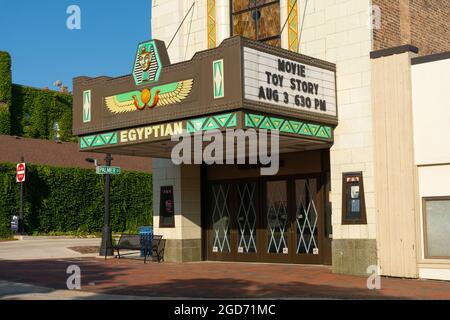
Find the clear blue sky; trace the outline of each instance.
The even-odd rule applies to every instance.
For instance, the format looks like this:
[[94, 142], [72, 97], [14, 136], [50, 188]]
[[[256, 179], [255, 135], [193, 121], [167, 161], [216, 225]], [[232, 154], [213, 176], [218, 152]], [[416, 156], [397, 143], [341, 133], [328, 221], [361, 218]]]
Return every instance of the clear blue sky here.
[[[53, 84], [56, 80], [60, 80], [72, 90], [72, 78], [79, 75], [94, 76], [106, 75], [111, 76], [118, 76], [130, 73], [137, 44], [150, 38], [151, 0], [131, 0], [127, 1], [105, 0], [41, 0], [37, 1], [11, 0], [0, 0], [0, 51], [8, 51], [12, 57], [12, 64], [13, 82], [19, 84], [42, 88], [46, 86], [54, 90]], [[66, 21], [69, 16], [66, 12], [68, 5], [78, 5], [81, 10], [81, 30], [69, 30], [66, 26]]]

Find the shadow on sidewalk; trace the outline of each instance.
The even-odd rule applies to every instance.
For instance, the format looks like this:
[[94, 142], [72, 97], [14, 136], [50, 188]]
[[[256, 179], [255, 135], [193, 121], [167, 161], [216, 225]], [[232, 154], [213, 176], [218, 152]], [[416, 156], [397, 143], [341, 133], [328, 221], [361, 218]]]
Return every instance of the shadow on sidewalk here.
[[[365, 288], [366, 278], [331, 274], [331, 270], [319, 267], [289, 266], [277, 265], [273, 266], [244, 264], [238, 265], [206, 263], [188, 264], [162, 263], [150, 262], [146, 264], [139, 260], [121, 259], [104, 260], [93, 258], [17, 261], [0, 260], [0, 280], [22, 283], [59, 290], [67, 290], [66, 282], [69, 276], [66, 272], [68, 266], [77, 265], [81, 268], [82, 290], [98, 294], [145, 296], [146, 297], [191, 298], [297, 298], [336, 299], [420, 299], [437, 292], [439, 297], [446, 296], [444, 292], [450, 288], [447, 284], [439, 285], [410, 280], [389, 279], [382, 282], [388, 285], [380, 290], [369, 290]], [[0, 298], [7, 295], [0, 289]], [[27, 294], [25, 285], [20, 291]]]

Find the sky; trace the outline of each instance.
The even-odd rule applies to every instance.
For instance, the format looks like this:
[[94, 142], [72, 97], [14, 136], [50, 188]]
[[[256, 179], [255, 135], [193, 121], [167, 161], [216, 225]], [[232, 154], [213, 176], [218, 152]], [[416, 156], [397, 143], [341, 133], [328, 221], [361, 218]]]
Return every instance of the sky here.
[[[52, 89], [58, 89], [52, 85], [59, 79], [72, 91], [72, 79], [77, 76], [119, 76], [131, 73], [134, 56], [138, 43], [151, 38], [151, 0], [130, 0], [126, 1], [106, 0], [0, 0], [0, 51], [8, 51], [12, 57], [12, 69], [13, 83], [40, 88], [48, 87]], [[72, 14], [66, 12], [70, 5], [77, 5], [80, 9], [81, 29], [70, 30], [67, 26], [67, 21]]]

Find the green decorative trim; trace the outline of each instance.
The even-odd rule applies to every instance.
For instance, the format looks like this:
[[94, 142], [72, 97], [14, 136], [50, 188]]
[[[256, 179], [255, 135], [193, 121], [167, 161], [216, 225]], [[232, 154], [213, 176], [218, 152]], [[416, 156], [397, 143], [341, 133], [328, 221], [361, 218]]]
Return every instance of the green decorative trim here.
[[87, 123], [91, 121], [91, 90], [87, 90], [83, 91], [83, 123]]
[[220, 124], [218, 125], [224, 126], [228, 121], [232, 115], [233, 114], [226, 114], [222, 115], [214, 116], [214, 119]]
[[79, 142], [80, 140], [80, 149], [85, 149], [91, 147], [99, 147], [107, 145], [113, 145], [118, 144], [118, 133], [116, 132], [109, 132], [111, 133], [106, 133], [102, 134], [80, 137]]
[[262, 122], [262, 124], [258, 127], [260, 128], [268, 130], [274, 130], [276, 129], [271, 122], [271, 119], [268, 117], [266, 117]]
[[186, 124], [186, 129], [188, 133], [192, 133], [200, 131], [207, 131], [217, 129], [217, 130], [229, 128], [235, 128], [237, 125], [237, 115], [234, 113], [229, 113], [223, 114], [218, 115], [199, 118], [188, 120]]
[[233, 114], [229, 122], [228, 122], [226, 127], [228, 128], [232, 128], [237, 126], [237, 118], [236, 114]]
[[216, 121], [212, 118], [209, 118], [206, 123], [205, 128], [205, 130], [211, 130], [218, 129], [220, 128]]
[[214, 95], [214, 99], [223, 98], [224, 96], [224, 70], [223, 65], [224, 63], [222, 58], [221, 60], [219, 60], [213, 61], [213, 79]]
[[265, 116], [253, 114], [245, 114], [245, 127], [250, 128], [256, 128], [270, 130], [279, 130], [280, 132], [320, 138], [327, 139], [332, 139], [332, 127], [324, 125], [303, 122], [274, 117]]

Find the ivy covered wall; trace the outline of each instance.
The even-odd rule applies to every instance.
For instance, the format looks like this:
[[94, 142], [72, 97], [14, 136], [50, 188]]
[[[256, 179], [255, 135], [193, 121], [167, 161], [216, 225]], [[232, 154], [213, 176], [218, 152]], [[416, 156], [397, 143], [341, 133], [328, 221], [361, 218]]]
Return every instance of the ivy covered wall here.
[[12, 87], [11, 64], [11, 59], [10, 55], [6, 52], [0, 51], [0, 134], [9, 135], [11, 131], [11, 126], [10, 111], [12, 96]]
[[72, 95], [67, 93], [12, 84], [11, 67], [11, 56], [6, 52], [0, 52], [0, 134], [9, 135], [14, 135], [33, 138], [48, 139], [54, 139], [54, 124], [57, 123], [59, 127], [59, 139], [63, 141], [76, 141], [76, 138], [72, 136], [71, 132], [72, 122]]
[[15, 135], [33, 138], [50, 139], [54, 139], [54, 132], [53, 127], [56, 121], [59, 128], [60, 141], [76, 141], [76, 138], [72, 136], [71, 132], [72, 126], [72, 97], [70, 94], [62, 93], [45, 89], [40, 89], [18, 85], [12, 85], [11, 131], [11, 135]]
[[[104, 177], [96, 174], [95, 170], [74, 168], [60, 168], [41, 165], [27, 165], [27, 181], [25, 187], [25, 201], [24, 210], [25, 230], [28, 234], [58, 232], [72, 232], [89, 233], [100, 232], [103, 226], [104, 206]], [[129, 231], [136, 231], [139, 226], [152, 225], [152, 174], [121, 171], [121, 175], [111, 176], [110, 208], [111, 212], [111, 226], [114, 232]], [[0, 234], [5, 233], [10, 227], [10, 220], [12, 215], [18, 215], [19, 209], [19, 187], [15, 179], [15, 164], [0, 164]]]

